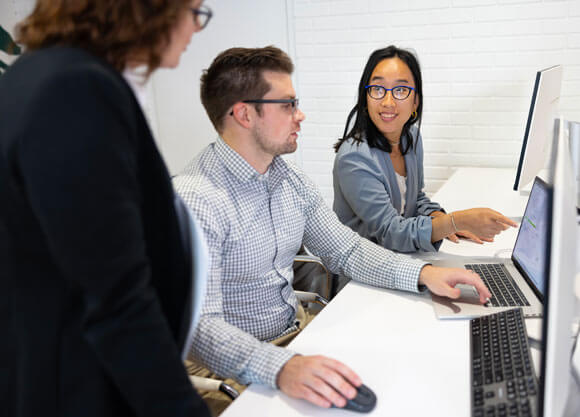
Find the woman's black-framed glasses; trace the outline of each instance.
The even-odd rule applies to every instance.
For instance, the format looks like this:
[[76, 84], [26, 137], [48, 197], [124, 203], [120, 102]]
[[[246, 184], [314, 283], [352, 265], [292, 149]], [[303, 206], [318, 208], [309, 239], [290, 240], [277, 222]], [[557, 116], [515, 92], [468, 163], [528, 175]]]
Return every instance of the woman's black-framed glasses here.
[[206, 6], [201, 6], [197, 8], [191, 8], [191, 12], [193, 13], [194, 19], [195, 24], [201, 29], [205, 28], [209, 22], [213, 14], [210, 8]]
[[292, 115], [294, 115], [299, 105], [299, 100], [298, 98], [295, 98], [291, 99], [260, 99], [246, 100], [242, 100], [243, 103], [253, 103], [257, 104], [268, 103], [274, 103], [289, 104], [290, 106]]
[[415, 90], [415, 88], [408, 86], [401, 85], [388, 89], [380, 85], [367, 85], [365, 88], [369, 97], [377, 100], [382, 99], [386, 96], [387, 92], [390, 91], [394, 99], [399, 100], [404, 100], [410, 96], [411, 92]]

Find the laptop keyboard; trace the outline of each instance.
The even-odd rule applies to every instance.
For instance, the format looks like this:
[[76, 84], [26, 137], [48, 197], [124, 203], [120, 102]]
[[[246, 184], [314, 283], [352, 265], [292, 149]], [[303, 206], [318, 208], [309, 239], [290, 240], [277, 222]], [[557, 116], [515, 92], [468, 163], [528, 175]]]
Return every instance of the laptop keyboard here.
[[530, 417], [537, 416], [537, 402], [538, 382], [534, 374], [522, 309], [518, 308], [504, 311], [470, 320], [471, 348], [472, 417]]
[[472, 270], [478, 274], [492, 294], [489, 304], [489, 306], [499, 307], [510, 306], [530, 306], [529, 302], [514, 281], [512, 277], [508, 272], [503, 264], [486, 264], [467, 264], [464, 268]]

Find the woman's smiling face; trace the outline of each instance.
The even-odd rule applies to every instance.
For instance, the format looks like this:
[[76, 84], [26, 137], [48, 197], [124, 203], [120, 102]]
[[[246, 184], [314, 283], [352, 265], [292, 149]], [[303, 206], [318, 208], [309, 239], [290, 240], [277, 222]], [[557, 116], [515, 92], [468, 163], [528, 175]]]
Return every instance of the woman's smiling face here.
[[[394, 143], [399, 142], [403, 127], [417, 108], [419, 103], [415, 91], [411, 91], [410, 95], [406, 99], [398, 100], [393, 98], [392, 91], [388, 91], [382, 99], [373, 99], [367, 93], [367, 105], [369, 116], [376, 127], [390, 142]], [[368, 85], [379, 85], [389, 89], [398, 86], [407, 86], [415, 88], [415, 81], [409, 68], [402, 60], [396, 57], [381, 60], [374, 69], [368, 82]]]

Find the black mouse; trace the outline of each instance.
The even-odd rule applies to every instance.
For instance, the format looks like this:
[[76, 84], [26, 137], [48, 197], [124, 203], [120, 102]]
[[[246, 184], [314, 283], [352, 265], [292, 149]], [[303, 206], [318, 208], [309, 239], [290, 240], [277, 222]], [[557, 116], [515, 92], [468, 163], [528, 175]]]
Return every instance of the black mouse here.
[[347, 404], [342, 408], [349, 410], [363, 413], [367, 413], [373, 410], [376, 404], [376, 396], [372, 390], [365, 385], [363, 384], [357, 388], [357, 395], [351, 400], [347, 400]]

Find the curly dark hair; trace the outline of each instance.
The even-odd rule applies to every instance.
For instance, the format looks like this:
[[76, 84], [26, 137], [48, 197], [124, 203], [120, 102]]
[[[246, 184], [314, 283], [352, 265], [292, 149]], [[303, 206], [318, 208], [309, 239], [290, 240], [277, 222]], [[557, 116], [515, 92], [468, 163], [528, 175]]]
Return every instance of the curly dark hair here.
[[[423, 105], [422, 79], [420, 66], [417, 57], [410, 51], [391, 45], [374, 51], [369, 57], [359, 83], [357, 103], [348, 115], [343, 136], [333, 145], [336, 153], [343, 142], [350, 138], [359, 143], [365, 140], [369, 146], [391, 153], [391, 146], [374, 124], [368, 115], [366, 85], [368, 85], [371, 75], [375, 68], [382, 60], [396, 57], [400, 59], [409, 67], [415, 82], [415, 92], [418, 99], [418, 106], [416, 112], [404, 125], [401, 135], [401, 139], [407, 137], [406, 141], [401, 140], [403, 154], [406, 154], [408, 150], [413, 148], [416, 138], [413, 138], [410, 129], [413, 124], [417, 124], [417, 138], [420, 129]], [[348, 129], [354, 116], [356, 116], [354, 124], [350, 131]]]
[[169, 42], [171, 30], [176, 23], [181, 13], [192, 4], [189, 0], [38, 0], [32, 13], [16, 27], [18, 42], [31, 50], [58, 45], [62, 45], [82, 48], [102, 58], [119, 71], [124, 70], [128, 62], [137, 56], [147, 64], [149, 74], [159, 67], [163, 50]]

